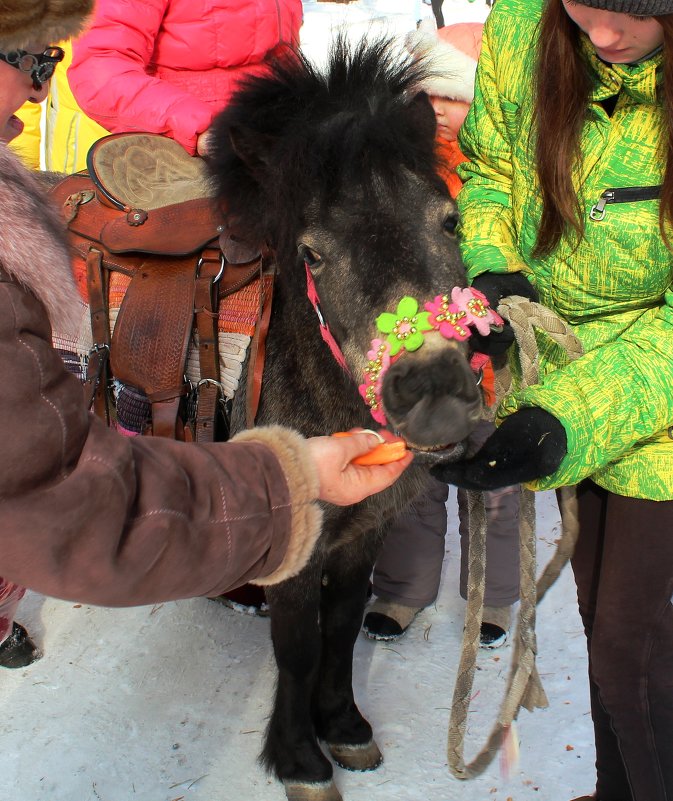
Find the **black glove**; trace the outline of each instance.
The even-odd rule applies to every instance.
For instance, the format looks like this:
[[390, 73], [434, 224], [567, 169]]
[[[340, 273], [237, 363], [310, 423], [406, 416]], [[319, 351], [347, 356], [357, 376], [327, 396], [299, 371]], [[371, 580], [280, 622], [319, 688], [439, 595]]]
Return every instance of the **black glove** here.
[[[472, 286], [485, 295], [492, 309], [496, 311], [502, 298], [513, 295], [523, 296], [533, 301], [538, 301], [538, 295], [535, 289], [522, 273], [518, 272], [502, 274], [487, 272], [475, 277]], [[481, 335], [473, 328], [469, 346], [475, 351], [491, 356], [496, 356], [504, 353], [514, 340], [514, 335], [510, 324], [505, 321], [502, 332], [491, 331], [488, 335]]]
[[461, 461], [436, 465], [429, 471], [437, 480], [470, 490], [490, 490], [529, 481], [552, 474], [557, 469], [567, 452], [567, 440], [564, 427], [553, 415], [538, 407], [525, 407], [507, 417], [472, 458]]

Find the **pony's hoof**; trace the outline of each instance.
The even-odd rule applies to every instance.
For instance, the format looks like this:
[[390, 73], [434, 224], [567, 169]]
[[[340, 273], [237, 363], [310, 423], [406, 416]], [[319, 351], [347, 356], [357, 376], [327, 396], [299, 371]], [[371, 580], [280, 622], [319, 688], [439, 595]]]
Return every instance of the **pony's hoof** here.
[[332, 780], [324, 782], [301, 782], [285, 780], [284, 783], [285, 790], [288, 801], [343, 801], [342, 797]]
[[346, 769], [356, 771], [366, 771], [376, 769], [383, 761], [383, 757], [375, 741], [373, 739], [368, 742], [363, 744], [328, 744], [328, 748], [336, 764]]

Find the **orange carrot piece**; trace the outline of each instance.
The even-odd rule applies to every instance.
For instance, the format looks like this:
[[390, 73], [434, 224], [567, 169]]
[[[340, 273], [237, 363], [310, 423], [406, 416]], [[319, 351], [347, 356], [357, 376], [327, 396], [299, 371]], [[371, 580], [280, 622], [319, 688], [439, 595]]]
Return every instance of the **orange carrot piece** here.
[[[395, 438], [391, 440], [383, 442], [368, 452], [359, 456], [352, 460], [353, 464], [364, 466], [382, 465], [397, 461], [403, 458], [407, 452], [406, 443], [402, 438]], [[350, 436], [356, 432], [335, 432], [332, 436], [339, 437]]]

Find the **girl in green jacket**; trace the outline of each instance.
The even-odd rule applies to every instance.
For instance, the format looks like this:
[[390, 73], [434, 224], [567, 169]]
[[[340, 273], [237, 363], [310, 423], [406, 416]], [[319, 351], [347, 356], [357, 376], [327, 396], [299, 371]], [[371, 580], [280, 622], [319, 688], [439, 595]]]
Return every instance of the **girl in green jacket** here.
[[[471, 279], [495, 307], [508, 294], [537, 298], [567, 322], [584, 347], [584, 355], [574, 362], [540, 330], [540, 377], [537, 385], [517, 388], [500, 404], [497, 430], [473, 458], [437, 469], [436, 477], [469, 489], [491, 489], [524, 481], [536, 490], [578, 484], [580, 535], [573, 561], [580, 610], [588, 641], [591, 702], [595, 733], [598, 801], [673, 801], [673, 330], [673, 0], [545, 0], [499, 0], [485, 26], [474, 101], [458, 142], [469, 161], [458, 170], [466, 184], [458, 197], [462, 220], [463, 255]], [[502, 334], [470, 339], [485, 351], [505, 350], [513, 338], [507, 326]]]

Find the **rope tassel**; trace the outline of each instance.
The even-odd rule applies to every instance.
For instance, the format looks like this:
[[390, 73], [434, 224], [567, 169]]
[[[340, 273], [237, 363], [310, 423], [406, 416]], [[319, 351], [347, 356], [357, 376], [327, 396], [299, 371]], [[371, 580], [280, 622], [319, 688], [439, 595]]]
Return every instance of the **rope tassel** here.
[[[447, 757], [450, 772], [458, 779], [474, 778], [485, 771], [502, 746], [504, 764], [511, 766], [514, 746], [518, 756], [518, 741], [513, 727], [522, 706], [530, 711], [549, 706], [536, 665], [537, 645], [535, 630], [536, 608], [572, 555], [579, 530], [575, 487], [561, 487], [562, 535], [552, 558], [536, 582], [535, 493], [520, 487], [520, 604], [511, 667], [504, 698], [496, 721], [485, 744], [469, 764], [464, 762], [464, 739], [476, 667], [485, 588], [486, 538], [487, 525], [483, 493], [467, 491], [469, 529], [468, 582], [463, 645], [454, 689], [447, 744]], [[539, 357], [534, 328], [542, 328], [565, 349], [571, 361], [582, 354], [582, 346], [563, 321], [545, 307], [520, 297], [508, 297], [497, 310], [512, 325], [517, 343], [523, 387], [538, 382]], [[495, 372], [498, 401], [511, 389], [511, 373], [505, 368]]]

